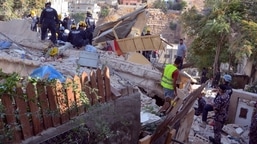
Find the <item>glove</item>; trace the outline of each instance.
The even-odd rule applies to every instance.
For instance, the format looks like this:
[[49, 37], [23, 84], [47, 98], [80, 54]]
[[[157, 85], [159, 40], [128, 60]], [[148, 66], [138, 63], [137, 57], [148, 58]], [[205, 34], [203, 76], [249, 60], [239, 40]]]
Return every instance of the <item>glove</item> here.
[[41, 24], [37, 24], [37, 27], [41, 27], [42, 25]]

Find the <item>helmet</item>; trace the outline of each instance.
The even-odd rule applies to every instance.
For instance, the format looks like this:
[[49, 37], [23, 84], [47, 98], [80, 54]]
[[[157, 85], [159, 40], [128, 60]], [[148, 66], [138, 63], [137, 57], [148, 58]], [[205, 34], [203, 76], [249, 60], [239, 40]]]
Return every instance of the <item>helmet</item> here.
[[78, 27], [75, 25], [71, 25], [71, 29], [76, 29]]
[[85, 22], [84, 21], [80, 21], [79, 23], [79, 27], [86, 27], [87, 26]]
[[60, 14], [58, 14], [58, 19], [61, 20], [62, 19], [62, 15]]
[[88, 15], [92, 15], [92, 12], [91, 11], [87, 11], [86, 14]]
[[223, 77], [224, 81], [227, 82], [231, 82], [232, 80], [232, 79], [231, 75], [227, 74], [226, 73]]
[[35, 16], [36, 14], [37, 13], [33, 10], [30, 11], [31, 16]]
[[51, 1], [47, 2], [46, 1], [45, 6], [51, 6], [51, 2], [49, 2]]
[[59, 29], [60, 31], [64, 31], [65, 29], [62, 25]]

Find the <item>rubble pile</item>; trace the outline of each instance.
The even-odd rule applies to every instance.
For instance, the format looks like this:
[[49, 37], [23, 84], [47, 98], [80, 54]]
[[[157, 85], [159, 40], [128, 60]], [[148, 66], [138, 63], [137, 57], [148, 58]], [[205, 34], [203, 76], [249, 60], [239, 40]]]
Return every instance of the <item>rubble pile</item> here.
[[[206, 128], [201, 127], [201, 116], [194, 116], [194, 118], [191, 130], [190, 131], [189, 138], [189, 142], [192, 144], [208, 144], [209, 142], [209, 136], [214, 137], [213, 128], [213, 119], [211, 118], [208, 119], [209, 123], [210, 124], [206, 125]], [[242, 127], [238, 125], [234, 124], [226, 124], [228, 125], [224, 125], [223, 129], [221, 142], [224, 144], [244, 144], [248, 143], [249, 139], [248, 135], [249, 131], [249, 129], [245, 127]], [[214, 112], [210, 112], [208, 115], [208, 117], [210, 117], [214, 116]]]
[[[200, 115], [198, 116], [194, 115], [194, 118], [192, 126], [189, 135], [188, 139], [191, 144], [206, 144], [210, 143], [209, 138], [210, 137], [214, 137], [213, 127], [214, 123], [214, 111], [209, 111], [211, 112], [208, 112], [207, 120], [207, 124], [205, 128], [201, 126], [202, 122], [202, 116]], [[249, 139], [248, 135], [249, 131], [249, 127], [237, 124], [231, 123], [227, 123], [229, 124], [225, 124], [222, 130], [222, 136], [221, 140], [222, 144], [244, 144], [248, 143]], [[211, 88], [207, 86], [205, 90], [205, 95], [203, 98], [205, 99], [206, 103], [211, 103], [211, 102], [216, 95], [216, 92]], [[194, 107], [195, 108], [199, 107], [198, 106], [196, 100]], [[249, 101], [245, 101], [245, 103], [249, 103]]]

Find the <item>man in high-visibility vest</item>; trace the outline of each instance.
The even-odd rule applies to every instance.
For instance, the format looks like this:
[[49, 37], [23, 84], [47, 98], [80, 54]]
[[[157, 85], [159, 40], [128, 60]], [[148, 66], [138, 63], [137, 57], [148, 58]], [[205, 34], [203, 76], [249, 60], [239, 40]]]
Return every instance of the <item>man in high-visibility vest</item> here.
[[165, 102], [161, 109], [160, 110], [161, 113], [165, 113], [168, 108], [170, 107], [171, 103], [172, 100], [177, 96], [176, 85], [179, 74], [179, 70], [178, 68], [182, 61], [180, 58], [176, 58], [174, 62], [174, 64], [169, 64], [165, 66], [164, 71], [162, 75], [161, 84], [164, 90], [164, 94]]

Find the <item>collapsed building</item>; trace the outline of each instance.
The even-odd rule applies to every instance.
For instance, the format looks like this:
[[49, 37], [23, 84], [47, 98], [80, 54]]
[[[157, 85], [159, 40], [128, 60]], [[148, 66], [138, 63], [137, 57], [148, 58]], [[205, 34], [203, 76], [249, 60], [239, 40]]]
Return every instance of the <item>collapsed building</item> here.
[[[197, 82], [191, 76], [184, 72], [180, 72], [180, 85], [179, 94], [176, 105], [170, 111], [165, 118], [155, 115], [160, 107], [156, 105], [156, 101], [150, 97], [156, 97], [163, 98], [163, 92], [159, 82], [161, 78], [163, 64], [158, 61], [157, 64], [162, 66], [158, 68], [136, 51], [152, 50], [165, 51], [166, 44], [172, 46], [169, 42], [157, 35], [145, 36], [140, 36], [145, 26], [147, 14], [145, 10], [146, 7], [142, 7], [114, 21], [98, 26], [95, 31], [94, 36], [95, 47], [98, 48], [97, 53], [86, 52], [83, 48], [82, 50], [73, 49], [71, 44], [65, 42], [65, 45], [58, 47], [59, 53], [63, 55], [61, 58], [46, 56], [45, 50], [50, 46], [48, 41], [41, 42], [39, 33], [33, 32], [29, 29], [30, 24], [28, 20], [14, 20], [0, 23], [0, 40], [10, 42], [10, 46], [1, 49], [0, 58], [1, 58], [0, 65], [4, 73], [11, 73], [16, 72], [23, 76], [29, 76], [33, 70], [41, 66], [50, 65], [53, 67], [67, 78], [71, 78], [84, 72], [90, 73], [91, 70], [108, 66], [110, 70], [110, 83], [112, 92], [116, 97], [120, 97], [124, 89], [131, 87], [139, 90], [140, 99], [135, 108], [139, 108], [141, 119], [135, 123], [141, 123], [142, 129], [141, 135], [135, 136], [139, 140], [132, 143], [170, 143], [175, 140], [186, 143], [209, 143], [207, 137], [213, 134], [211, 125], [205, 129], [199, 128], [200, 118], [194, 115], [194, 111], [193, 107], [198, 107], [195, 104], [197, 97], [203, 90], [208, 91], [208, 82], [202, 85], [192, 85]], [[243, 92], [236, 89], [231, 103], [238, 103], [230, 107], [230, 123], [238, 123], [236, 124], [229, 124], [224, 127], [223, 143], [247, 143], [247, 135], [250, 119], [253, 112], [252, 101], [257, 99], [256, 95]], [[111, 44], [113, 51], [107, 52], [101, 50], [107, 42]], [[23, 143], [34, 143], [33, 138]], [[149, 125], [155, 125], [153, 130], [149, 130]], [[134, 95], [130, 97], [138, 100], [138, 97]], [[208, 94], [213, 95], [210, 91]], [[179, 127], [174, 124], [179, 124]], [[246, 122], [248, 126], [244, 125]], [[210, 116], [214, 113], [210, 113]]]

